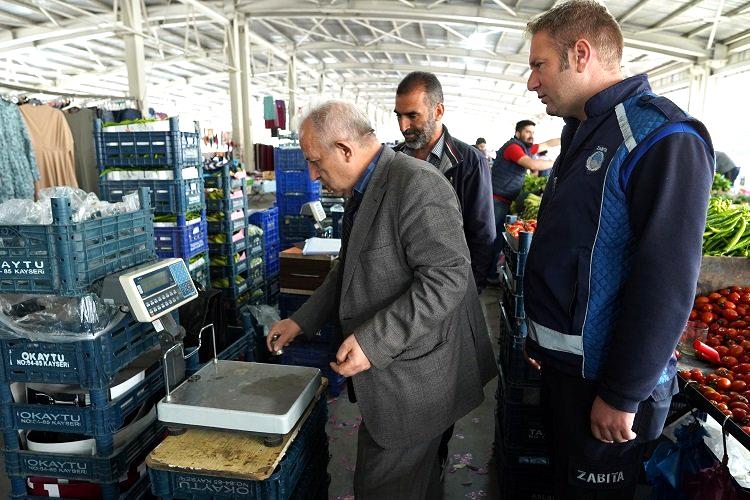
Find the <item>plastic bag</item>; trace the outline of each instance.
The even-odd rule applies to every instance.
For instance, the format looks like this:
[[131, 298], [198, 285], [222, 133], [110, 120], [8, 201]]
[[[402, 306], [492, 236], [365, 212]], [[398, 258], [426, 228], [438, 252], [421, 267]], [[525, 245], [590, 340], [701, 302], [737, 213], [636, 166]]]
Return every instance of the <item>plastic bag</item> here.
[[137, 191], [124, 196], [121, 202], [113, 203], [102, 201], [93, 193], [87, 193], [80, 189], [63, 186], [42, 189], [39, 194], [39, 201], [35, 202], [29, 200], [13, 199], [0, 204], [0, 225], [49, 225], [53, 223], [51, 199], [56, 198], [66, 198], [70, 201], [73, 222], [77, 223], [96, 218], [121, 214], [140, 210], [140, 201]]
[[106, 303], [95, 294], [92, 293], [81, 297], [64, 297], [48, 295], [32, 295], [16, 294], [0, 295], [0, 335], [6, 337], [52, 342], [88, 339], [98, 336], [123, 318], [117, 306]]
[[263, 335], [267, 337], [270, 327], [276, 322], [280, 321], [279, 311], [274, 307], [267, 305], [249, 305], [248, 308], [250, 309], [251, 313], [258, 323], [263, 329]]

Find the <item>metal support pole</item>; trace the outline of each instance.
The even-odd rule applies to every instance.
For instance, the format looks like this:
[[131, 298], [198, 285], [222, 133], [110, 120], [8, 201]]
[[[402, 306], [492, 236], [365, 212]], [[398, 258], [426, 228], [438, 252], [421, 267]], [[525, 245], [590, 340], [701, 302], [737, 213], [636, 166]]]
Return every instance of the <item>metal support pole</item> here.
[[251, 78], [250, 49], [249, 26], [247, 22], [243, 22], [240, 29], [240, 76], [242, 104], [242, 120], [243, 138], [242, 142], [244, 154], [245, 169], [250, 172], [255, 170], [255, 162], [254, 147], [252, 137], [251, 94]]
[[690, 68], [691, 78], [689, 89], [688, 112], [692, 115], [700, 119], [704, 114], [705, 103], [708, 91], [708, 82], [712, 72], [710, 63], [707, 62], [694, 65]]
[[297, 82], [296, 66], [297, 60], [296, 53], [293, 53], [288, 64], [288, 83], [289, 99], [288, 114], [289, 122], [287, 125], [287, 130], [292, 130], [293, 126], [293, 122], [297, 112], [296, 102]]
[[226, 49], [226, 57], [227, 63], [230, 67], [228, 74], [229, 80], [230, 102], [232, 125], [232, 140], [235, 144], [234, 153], [234, 158], [239, 160], [244, 161], [243, 148], [243, 126], [242, 113], [243, 109], [241, 85], [240, 82], [240, 46], [239, 27], [240, 23], [237, 17], [234, 17], [226, 29], [226, 36], [227, 40]]
[[130, 31], [123, 35], [125, 46], [126, 64], [128, 76], [129, 95], [138, 101], [139, 110], [145, 115], [148, 108], [146, 101], [145, 56], [142, 32], [143, 26], [143, 17], [140, 0], [123, 0], [121, 14], [123, 23]]

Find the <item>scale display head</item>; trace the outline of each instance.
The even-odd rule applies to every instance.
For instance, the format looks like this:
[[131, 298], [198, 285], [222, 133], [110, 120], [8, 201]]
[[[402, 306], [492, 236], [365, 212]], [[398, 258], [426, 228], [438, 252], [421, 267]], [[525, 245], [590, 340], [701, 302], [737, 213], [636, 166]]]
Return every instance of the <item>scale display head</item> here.
[[194, 285], [185, 262], [178, 258], [168, 258], [148, 263], [105, 278], [102, 297], [121, 305], [127, 305], [136, 320], [140, 322], [153, 323], [156, 331], [162, 331], [164, 327], [161, 322], [160, 318], [197, 297], [198, 293]]

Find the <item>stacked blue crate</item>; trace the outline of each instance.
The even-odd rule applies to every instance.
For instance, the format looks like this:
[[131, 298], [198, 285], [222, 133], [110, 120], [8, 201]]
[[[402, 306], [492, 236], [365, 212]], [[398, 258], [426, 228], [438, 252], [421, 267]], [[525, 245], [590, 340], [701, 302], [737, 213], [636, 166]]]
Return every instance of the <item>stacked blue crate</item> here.
[[[283, 364], [318, 367], [329, 380], [328, 390], [330, 395], [337, 396], [344, 386], [345, 378], [334, 372], [330, 367], [329, 363], [334, 360], [338, 346], [334, 322], [328, 322], [310, 338], [304, 335], [297, 337], [294, 343], [284, 348], [283, 354], [279, 357], [278, 361]], [[279, 307], [280, 319], [287, 319], [303, 305], [310, 296], [285, 293], [279, 293]]]
[[100, 120], [96, 121], [94, 128], [97, 161], [101, 175], [99, 183], [100, 196], [107, 201], [120, 201], [124, 195], [141, 187], [148, 187], [151, 192], [156, 221], [154, 231], [157, 256], [182, 258], [190, 268], [193, 279], [207, 286], [208, 264], [206, 253], [208, 249], [199, 134], [195, 132], [181, 132], [177, 118], [169, 118], [169, 131], [155, 132], [144, 131], [126, 132], [107, 132]]
[[279, 254], [280, 250], [279, 227], [279, 211], [277, 207], [273, 207], [263, 210], [256, 210], [252, 212], [249, 217], [250, 223], [260, 228], [263, 232], [264, 257], [265, 271], [265, 294], [266, 303], [272, 304], [278, 300], [278, 293], [279, 289], [278, 282], [280, 267]]
[[209, 252], [211, 263], [210, 270], [212, 287], [223, 290], [222, 309], [229, 325], [240, 325], [242, 307], [250, 302], [253, 289], [252, 267], [254, 251], [253, 245], [254, 241], [250, 237], [251, 228], [247, 221], [247, 181], [245, 172], [239, 164], [235, 170], [227, 163], [220, 170], [205, 174], [208, 215]]
[[[327, 404], [325, 398], [321, 397], [315, 401], [311, 412], [302, 425], [274, 471], [267, 479], [260, 481], [228, 477], [219, 477], [170, 469], [154, 468], [155, 464], [149, 463], [148, 469], [152, 484], [152, 492], [159, 498], [188, 498], [194, 500], [211, 500], [221, 498], [268, 500], [288, 500], [294, 498], [314, 499], [325, 498], [311, 495], [311, 491], [299, 490], [309, 486], [315, 487], [314, 493], [318, 494], [322, 490], [320, 481], [327, 485], [325, 473], [329, 459], [328, 448], [328, 438], [325, 431], [327, 416]], [[318, 474], [318, 478], [311, 475]]]
[[276, 193], [279, 212], [279, 222], [281, 250], [291, 247], [295, 243], [316, 235], [312, 222], [299, 215], [302, 205], [308, 202], [320, 199], [321, 182], [311, 180], [308, 171], [306, 161], [300, 148], [275, 148], [274, 153], [274, 162], [276, 182]]
[[[503, 233], [504, 241], [503, 252], [505, 259], [502, 270], [502, 294], [499, 308], [501, 329], [498, 362], [500, 374], [497, 392], [495, 451], [498, 465], [499, 483], [503, 489], [504, 496], [515, 498], [552, 498], [552, 485], [548, 424], [541, 405], [540, 373], [526, 362], [523, 347], [527, 331], [523, 291], [526, 260], [532, 239], [532, 233], [520, 232], [517, 240], [507, 233]], [[514, 222], [511, 215], [508, 222]]]

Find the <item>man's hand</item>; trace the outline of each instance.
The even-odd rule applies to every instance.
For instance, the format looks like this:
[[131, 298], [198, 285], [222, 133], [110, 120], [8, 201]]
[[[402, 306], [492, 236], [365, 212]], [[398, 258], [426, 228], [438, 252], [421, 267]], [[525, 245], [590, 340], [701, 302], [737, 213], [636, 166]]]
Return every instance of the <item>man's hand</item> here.
[[[297, 323], [290, 319], [285, 319], [275, 323], [272, 325], [266, 338], [267, 347], [272, 353], [286, 346], [293, 341], [295, 337], [301, 333], [301, 328]], [[274, 335], [280, 335], [277, 339], [273, 341]]]
[[524, 347], [523, 352], [524, 358], [528, 364], [538, 371], [542, 370], [541, 369], [541, 363], [538, 361], [534, 359], [529, 357], [526, 351], [525, 344]]
[[342, 343], [336, 355], [336, 359], [337, 363], [330, 363], [332, 370], [342, 376], [350, 377], [358, 373], [362, 372], [371, 368], [371, 363], [361, 348], [354, 334], [347, 337]]
[[610, 444], [614, 442], [619, 443], [623, 443], [635, 439], [636, 435], [632, 430], [635, 414], [619, 410], [609, 405], [597, 396], [593, 403], [590, 416], [591, 422], [591, 431], [594, 437], [602, 442]]

